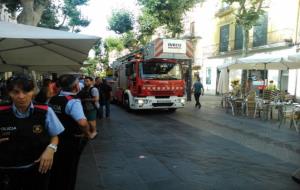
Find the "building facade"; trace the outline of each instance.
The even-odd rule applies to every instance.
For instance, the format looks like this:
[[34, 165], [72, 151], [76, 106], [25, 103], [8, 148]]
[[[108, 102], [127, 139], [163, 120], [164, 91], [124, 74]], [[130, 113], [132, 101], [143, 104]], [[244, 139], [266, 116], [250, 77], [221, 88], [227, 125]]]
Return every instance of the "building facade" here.
[[[220, 0], [211, 0], [198, 4], [186, 17], [185, 22], [185, 26], [193, 25], [195, 34], [201, 36], [201, 40], [197, 44], [195, 52], [195, 65], [200, 64], [202, 69], [198, 71], [205, 88], [208, 93], [215, 94], [218, 84], [218, 79], [220, 71], [218, 67], [232, 63], [242, 56], [243, 37], [241, 27], [236, 22], [234, 13], [237, 9], [233, 6], [229, 6]], [[297, 45], [299, 42], [299, 0], [289, 0], [284, 3], [280, 0], [265, 0], [263, 5], [265, 13], [258, 21], [256, 25], [250, 30], [249, 42], [248, 47], [249, 48], [248, 55], [252, 55], [265, 52], [265, 53], [274, 54], [292, 53], [297, 51]], [[299, 83], [295, 78], [300, 78], [296, 76], [299, 72], [296, 70], [281, 71], [275, 70], [268, 70], [267, 75], [269, 80], [273, 80], [278, 88], [285, 90], [300, 97], [300, 88], [296, 88]], [[229, 80], [241, 80], [242, 74], [242, 70], [229, 70]], [[263, 72], [255, 69], [248, 71], [248, 76], [258, 80], [263, 79]], [[187, 28], [184, 29], [189, 32]]]

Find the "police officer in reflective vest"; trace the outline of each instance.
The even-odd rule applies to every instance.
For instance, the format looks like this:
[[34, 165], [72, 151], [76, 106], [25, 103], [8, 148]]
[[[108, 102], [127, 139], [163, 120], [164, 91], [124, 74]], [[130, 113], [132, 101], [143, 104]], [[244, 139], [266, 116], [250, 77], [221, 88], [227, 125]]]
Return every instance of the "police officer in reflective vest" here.
[[45, 105], [36, 105], [31, 102], [34, 95], [34, 82], [26, 75], [21, 74], [11, 77], [7, 82], [7, 91], [12, 101], [12, 104], [2, 105], [0, 107], [0, 189], [19, 190], [48, 190], [49, 172], [52, 166], [54, 154], [56, 151], [58, 143], [58, 136], [64, 129], [62, 125], [51, 108]]
[[90, 127], [87, 121], [83, 111], [82, 105], [80, 100], [76, 98], [76, 95], [79, 91], [79, 80], [75, 76], [71, 75], [63, 75], [58, 79], [58, 83], [61, 88], [60, 94], [51, 98], [49, 104], [54, 110], [58, 117], [65, 127], [65, 131], [60, 135], [60, 143], [58, 151], [55, 158], [57, 160], [54, 164], [53, 171], [51, 176], [50, 185], [50, 189], [57, 190], [61, 189], [64, 190], [71, 190], [75, 189], [76, 178], [77, 174], [77, 169], [80, 156], [86, 141], [86, 139], [90, 139], [91, 135], [90, 131]]

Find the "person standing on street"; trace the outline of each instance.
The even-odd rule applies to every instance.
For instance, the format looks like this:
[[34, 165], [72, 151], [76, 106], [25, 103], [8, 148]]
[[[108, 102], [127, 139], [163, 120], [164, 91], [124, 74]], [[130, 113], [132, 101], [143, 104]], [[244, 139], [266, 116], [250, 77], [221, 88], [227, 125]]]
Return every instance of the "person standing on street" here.
[[54, 93], [53, 94], [53, 89], [51, 88], [52, 82], [50, 79], [44, 79], [42, 85], [42, 86], [39, 92], [36, 96], [34, 100], [35, 100], [35, 102], [42, 104], [48, 104], [49, 100], [50, 100]]
[[[49, 172], [53, 163], [54, 153], [56, 152], [58, 143], [59, 142], [58, 135], [64, 131], [64, 128], [52, 109], [46, 105], [42, 105], [34, 104], [32, 101], [35, 89], [33, 81], [29, 76], [23, 74], [19, 74], [10, 78], [7, 82], [7, 91], [12, 102], [11, 104], [0, 106], [0, 153], [0, 189], [21, 190], [48, 190]], [[7, 181], [1, 181], [6, 179], [10, 179]]]
[[95, 86], [98, 90], [99, 94], [99, 102], [98, 100], [99, 104], [99, 108], [97, 110], [97, 115], [98, 119], [102, 119], [102, 113], [100, 109], [101, 109], [101, 99], [102, 101], [101, 93], [100, 89], [102, 84], [102, 81], [100, 77], [96, 77], [95, 80], [94, 88]]
[[201, 104], [199, 100], [200, 99], [200, 95], [204, 95], [204, 89], [202, 83], [200, 82], [200, 78], [198, 77], [196, 82], [193, 85], [192, 90], [194, 93], [195, 100], [196, 102], [195, 107], [198, 107], [199, 109], [201, 108]]
[[97, 88], [93, 86], [94, 82], [93, 78], [89, 77], [86, 77], [84, 81], [84, 88], [79, 92], [78, 96], [81, 100], [83, 107], [83, 109], [91, 128], [91, 137], [92, 139], [96, 137], [97, 135], [96, 123], [97, 115], [97, 111], [99, 108], [100, 107], [99, 102], [99, 93]]
[[104, 79], [103, 78], [102, 83], [100, 86], [100, 107], [99, 111], [100, 117], [103, 117], [103, 107], [105, 107], [105, 115], [108, 120], [110, 117], [110, 103], [112, 99], [112, 90], [111, 86], [108, 85], [106, 80]]
[[88, 139], [91, 137], [90, 128], [89, 124], [84, 114], [81, 102], [76, 96], [79, 91], [79, 80], [75, 76], [71, 75], [63, 75], [59, 77], [58, 82], [61, 89], [60, 94], [55, 96], [50, 99], [49, 104], [53, 109], [64, 126], [65, 130], [60, 136], [61, 142], [57, 153], [55, 157], [56, 161], [53, 166], [53, 169], [50, 181], [50, 189], [57, 190], [61, 189], [64, 190], [74, 190], [76, 181], [77, 171], [80, 156]]

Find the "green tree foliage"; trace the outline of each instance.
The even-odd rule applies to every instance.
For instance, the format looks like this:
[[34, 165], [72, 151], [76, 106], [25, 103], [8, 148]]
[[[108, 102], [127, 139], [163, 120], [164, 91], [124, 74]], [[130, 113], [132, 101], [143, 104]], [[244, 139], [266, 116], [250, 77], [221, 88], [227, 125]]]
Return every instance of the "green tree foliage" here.
[[128, 11], [123, 9], [119, 9], [121, 10], [113, 10], [112, 15], [109, 19], [108, 21], [109, 25], [109, 30], [111, 30], [118, 34], [122, 34], [128, 32], [133, 29], [134, 19], [133, 15]]
[[84, 74], [84, 75], [89, 76], [95, 76], [95, 72], [96, 72], [97, 65], [99, 62], [100, 61], [96, 58], [88, 58], [88, 59], [85, 63], [85, 67], [82, 67], [81, 70]]
[[36, 26], [40, 20], [43, 13], [45, 9], [45, 7], [47, 7], [50, 2], [50, 0], [1, 0], [1, 4], [4, 4], [13, 15], [17, 15], [15, 14], [18, 13], [17, 19], [18, 23], [22, 23], [24, 24]]
[[93, 48], [93, 49], [95, 52], [95, 56], [98, 57], [102, 56], [103, 54], [103, 40], [101, 39], [97, 42], [96, 42]]
[[59, 22], [59, 17], [58, 19], [59, 12], [56, 6], [52, 4], [48, 4], [43, 13], [39, 24], [38, 25], [38, 26], [43, 27], [55, 29], [58, 29], [57, 25]]
[[124, 49], [124, 45], [122, 39], [117, 37], [108, 37], [106, 40], [105, 38], [104, 47], [107, 53], [111, 52], [111, 51], [115, 50], [119, 52], [123, 50]]
[[130, 31], [128, 32], [123, 34], [121, 38], [121, 39], [123, 43], [124, 47], [130, 50], [132, 50], [136, 49], [138, 45], [138, 41], [136, 36], [134, 32]]
[[109, 62], [107, 54], [104, 53], [104, 43], [102, 39], [100, 40], [94, 45], [93, 49], [95, 52], [95, 56], [99, 61], [100, 59], [100, 64], [103, 64], [104, 67], [107, 67], [108, 65], [108, 60]]
[[139, 32], [138, 41], [142, 44], [144, 45], [150, 41], [151, 37], [155, 32], [156, 28], [159, 26], [159, 22], [157, 18], [154, 17], [146, 12], [144, 12], [140, 17], [139, 15], [138, 22], [138, 28]]
[[159, 26], [166, 26], [167, 30], [171, 33], [172, 37], [175, 37], [183, 32], [183, 26], [182, 22], [183, 14], [188, 11], [192, 8], [198, 3], [202, 1], [203, 0], [138, 0], [139, 4], [143, 7], [143, 12], [155, 18], [158, 23]]
[[65, 22], [67, 19], [67, 25], [71, 31], [76, 32], [80, 32], [79, 26], [80, 27], [84, 27], [88, 26], [90, 22], [86, 19], [82, 17], [80, 10], [78, 8], [79, 6], [84, 5], [90, 0], [64, 0], [64, 6], [62, 7], [64, 20], [60, 25], [60, 27], [61, 27], [65, 26]]
[[238, 4], [238, 8], [236, 14], [236, 22], [243, 27], [243, 56], [246, 56], [248, 51], [249, 35], [249, 31], [257, 22], [261, 15], [262, 15], [266, 12], [262, 9], [262, 7], [264, 0], [223, 0], [223, 2], [227, 3], [230, 5], [235, 4], [233, 3]]
[[[58, 0], [54, 1], [48, 0], [1, 0], [1, 3], [6, 5], [11, 13], [15, 15], [19, 13], [17, 17], [18, 23], [26, 24], [29, 25], [46, 27], [55, 29], [59, 29], [70, 30], [74, 32], [78, 32], [80, 27], [84, 27], [88, 25], [89, 21], [82, 16], [79, 7], [86, 4], [90, 0]], [[62, 21], [60, 24], [60, 19]]]

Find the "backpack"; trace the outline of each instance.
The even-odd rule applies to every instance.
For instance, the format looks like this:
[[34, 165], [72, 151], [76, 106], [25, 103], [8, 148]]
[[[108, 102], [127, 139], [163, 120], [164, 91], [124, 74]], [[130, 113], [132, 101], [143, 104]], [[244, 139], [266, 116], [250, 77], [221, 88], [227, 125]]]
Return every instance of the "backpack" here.
[[[88, 91], [84, 88], [78, 93], [78, 97], [82, 100], [84, 99], [91, 98], [93, 97], [91, 93], [92, 89], [97, 87], [91, 87]], [[97, 109], [95, 103], [92, 101], [81, 101], [83, 108], [84, 111], [87, 112], [85, 111], [90, 111], [96, 109]]]

